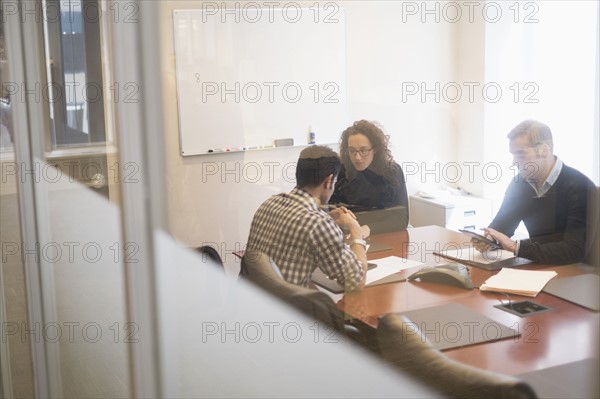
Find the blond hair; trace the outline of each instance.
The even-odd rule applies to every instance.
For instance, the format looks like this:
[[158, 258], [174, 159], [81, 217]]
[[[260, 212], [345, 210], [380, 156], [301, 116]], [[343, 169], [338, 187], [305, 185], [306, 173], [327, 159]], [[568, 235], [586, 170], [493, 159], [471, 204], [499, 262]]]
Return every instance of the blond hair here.
[[525, 120], [512, 129], [507, 136], [511, 141], [519, 137], [525, 136], [527, 139], [530, 146], [534, 147], [540, 144], [546, 144], [550, 149], [551, 153], [553, 153], [553, 140], [550, 128], [546, 125], [540, 122], [533, 120]]

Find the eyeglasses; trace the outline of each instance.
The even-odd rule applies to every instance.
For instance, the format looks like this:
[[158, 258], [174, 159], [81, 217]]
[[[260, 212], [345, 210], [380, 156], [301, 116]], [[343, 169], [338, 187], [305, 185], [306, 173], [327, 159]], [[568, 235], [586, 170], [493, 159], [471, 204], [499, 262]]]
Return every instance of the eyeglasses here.
[[369, 148], [361, 148], [358, 150], [357, 150], [353, 148], [349, 148], [348, 151], [350, 157], [354, 157], [357, 153], [360, 154], [361, 157], [365, 157], [369, 155], [369, 154], [373, 149], [373, 147]]

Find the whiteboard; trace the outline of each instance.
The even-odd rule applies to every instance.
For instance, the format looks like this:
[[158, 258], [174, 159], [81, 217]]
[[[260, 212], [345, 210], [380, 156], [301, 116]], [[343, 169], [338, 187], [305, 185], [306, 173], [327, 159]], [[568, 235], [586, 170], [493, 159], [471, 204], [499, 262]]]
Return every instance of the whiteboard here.
[[277, 139], [292, 139], [295, 146], [309, 144], [309, 129], [314, 130], [316, 143], [338, 143], [340, 134], [348, 124], [346, 81], [345, 11], [336, 5], [326, 8], [245, 8], [220, 9], [216, 2], [212, 8], [188, 10], [174, 10], [174, 37], [179, 123], [180, 149], [183, 156], [273, 147]]

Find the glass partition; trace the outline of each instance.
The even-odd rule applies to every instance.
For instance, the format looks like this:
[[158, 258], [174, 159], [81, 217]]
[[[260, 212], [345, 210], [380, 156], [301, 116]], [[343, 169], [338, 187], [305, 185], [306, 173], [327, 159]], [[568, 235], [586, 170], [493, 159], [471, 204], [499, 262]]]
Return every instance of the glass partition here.
[[33, 397], [35, 392], [33, 381], [32, 359], [30, 350], [31, 336], [24, 331], [28, 324], [27, 299], [24, 264], [21, 254], [22, 244], [21, 219], [19, 204], [17, 165], [15, 161], [13, 116], [8, 88], [11, 81], [8, 60], [10, 56], [6, 44], [3, 4], [0, 0], [0, 173], [0, 252], [0, 377], [0, 397], [12, 397], [16, 398]]
[[[108, 5], [104, 1], [52, 1], [36, 2], [2, 1], [0, 55], [2, 80], [0, 134], [0, 158], [2, 169], [0, 195], [2, 262], [0, 295], [2, 362], [2, 390], [7, 397], [131, 397], [129, 345], [135, 339], [136, 329], [126, 318], [125, 260], [135, 261], [137, 246], [125, 244], [122, 235], [121, 210], [118, 191], [123, 169], [119, 165], [117, 147], [105, 141], [107, 130], [113, 138], [113, 107], [105, 107], [102, 89], [111, 85], [109, 46], [100, 44], [111, 36], [105, 14], [92, 12]], [[55, 149], [68, 144], [68, 151], [56, 153]], [[10, 30], [10, 42], [5, 41], [5, 28]], [[127, 178], [135, 180], [134, 166]], [[92, 97], [92, 89], [100, 91]]]

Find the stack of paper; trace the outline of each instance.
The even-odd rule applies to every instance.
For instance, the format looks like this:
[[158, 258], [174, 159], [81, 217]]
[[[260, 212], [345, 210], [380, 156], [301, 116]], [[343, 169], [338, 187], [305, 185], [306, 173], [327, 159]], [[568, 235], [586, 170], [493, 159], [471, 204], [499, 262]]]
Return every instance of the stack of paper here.
[[504, 268], [500, 272], [486, 280], [480, 287], [480, 291], [491, 291], [511, 293], [526, 296], [535, 297], [553, 277], [558, 274], [554, 271], [534, 271]]

